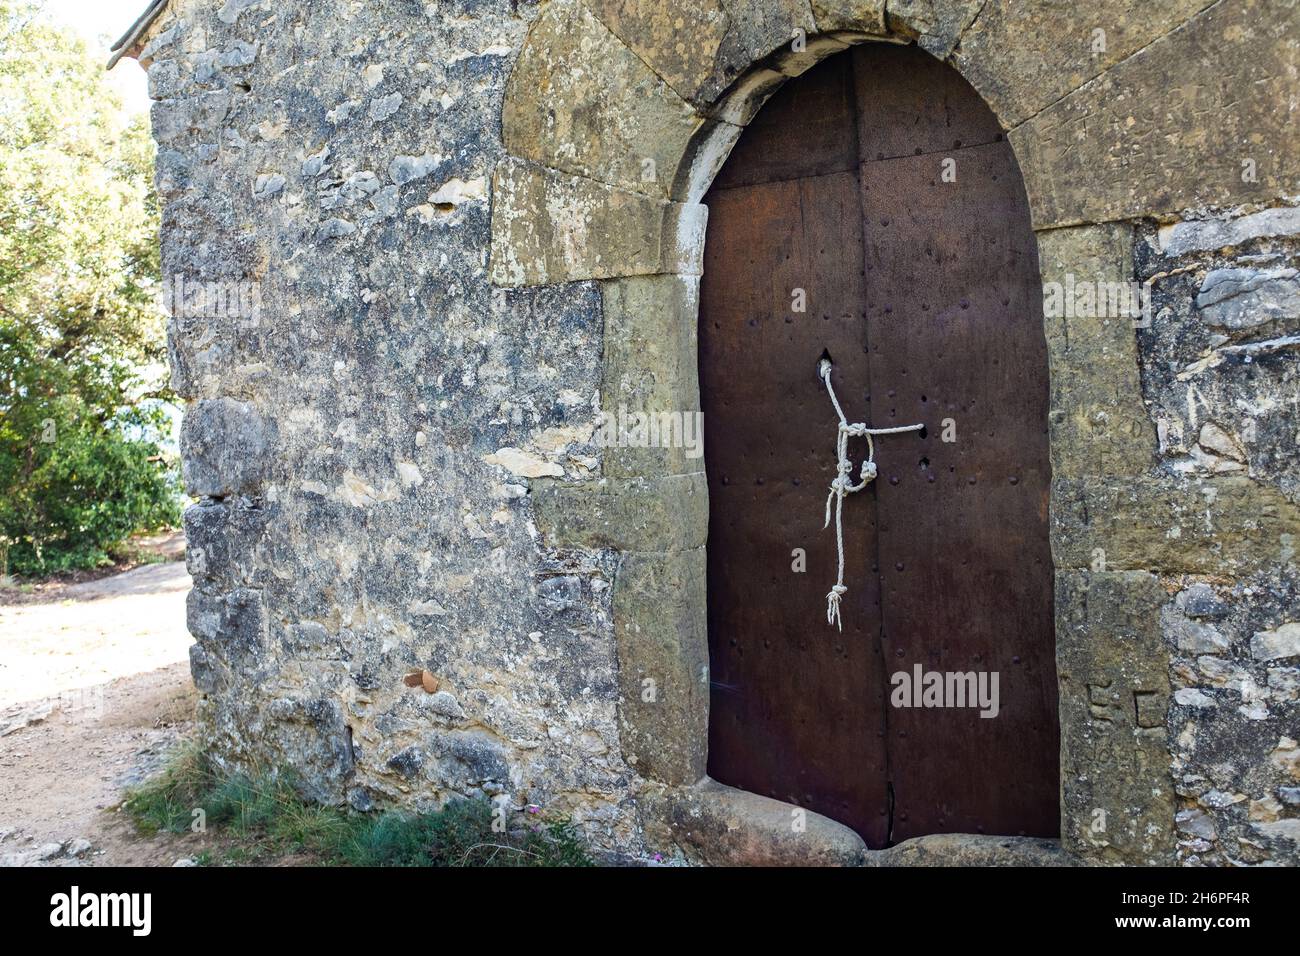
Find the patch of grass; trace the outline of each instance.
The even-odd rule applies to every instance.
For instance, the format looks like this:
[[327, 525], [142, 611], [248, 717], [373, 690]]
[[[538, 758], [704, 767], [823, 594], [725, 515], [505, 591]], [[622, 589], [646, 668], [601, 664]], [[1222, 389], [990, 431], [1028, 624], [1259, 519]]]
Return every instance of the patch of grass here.
[[[415, 814], [391, 811], [371, 815], [304, 802], [287, 775], [222, 776], [195, 747], [181, 749], [162, 773], [129, 792], [124, 807], [143, 833], [187, 832], [201, 809], [207, 829], [228, 839], [223, 861], [233, 864], [252, 863], [303, 852], [322, 864], [361, 866], [592, 866], [593, 861], [580, 834], [568, 821], [542, 818], [511, 826], [505, 833], [494, 830], [494, 807], [486, 800], [454, 800], [435, 813]], [[204, 864], [214, 862], [210, 851], [205, 851]]]
[[132, 548], [118, 552], [114, 552], [110, 555], [117, 564], [128, 564], [134, 567], [166, 563], [174, 559], [155, 551]]
[[160, 831], [183, 832], [189, 828], [193, 820], [193, 809], [202, 807], [205, 795], [215, 787], [216, 781], [211, 769], [197, 748], [191, 745], [184, 745], [174, 755], [162, 772], [139, 786], [128, 791], [124, 807], [142, 832], [152, 835]]

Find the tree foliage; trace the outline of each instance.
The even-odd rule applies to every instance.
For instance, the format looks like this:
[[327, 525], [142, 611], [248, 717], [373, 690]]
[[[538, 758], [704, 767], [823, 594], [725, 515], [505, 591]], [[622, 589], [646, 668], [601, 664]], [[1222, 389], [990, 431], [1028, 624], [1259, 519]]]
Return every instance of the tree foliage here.
[[174, 462], [162, 449], [168, 428], [164, 321], [158, 306], [157, 201], [152, 189], [152, 147], [144, 117], [124, 124], [119, 100], [79, 38], [44, 21], [31, 3], [0, 0], [0, 572], [39, 573], [105, 562], [109, 550], [135, 530], [174, 522], [179, 515]]

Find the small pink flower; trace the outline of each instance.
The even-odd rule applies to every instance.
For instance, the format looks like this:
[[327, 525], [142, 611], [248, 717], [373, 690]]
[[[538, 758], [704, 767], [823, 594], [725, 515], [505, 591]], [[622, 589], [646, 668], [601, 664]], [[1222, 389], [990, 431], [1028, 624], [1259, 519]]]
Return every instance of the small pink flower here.
[[655, 862], [659, 863], [663, 863], [663, 856], [659, 853], [655, 853], [652, 858]]
[[536, 814], [540, 812], [540, 805], [530, 804], [525, 807], [526, 812], [532, 814]]

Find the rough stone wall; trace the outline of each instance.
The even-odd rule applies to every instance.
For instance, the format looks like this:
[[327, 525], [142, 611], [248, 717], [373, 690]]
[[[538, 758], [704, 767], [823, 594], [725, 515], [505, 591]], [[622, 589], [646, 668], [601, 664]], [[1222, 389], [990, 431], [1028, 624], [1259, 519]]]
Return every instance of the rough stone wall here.
[[[772, 87], [870, 33], [915, 42], [960, 70], [999, 116], [1024, 173], [1045, 282], [1138, 286], [1151, 317], [1140, 322], [1092, 307], [1046, 317], [1052, 391], [1052, 544], [1057, 573], [1057, 651], [1062, 723], [1062, 843], [1071, 854], [1095, 863], [1297, 862], [1295, 634], [1300, 618], [1294, 543], [1300, 527], [1296, 498], [1296, 203], [1300, 174], [1291, 122], [1300, 71], [1297, 3], [1248, 0], [1151, 4], [1112, 0], [1087, 5], [928, 0], [735, 3], [713, 0], [675, 4], [676, 20], [651, 1], [554, 0], [542, 14], [508, 86], [504, 125], [508, 159], [495, 173], [492, 261], [496, 280], [518, 286], [594, 277], [606, 288], [635, 287], [646, 273], [676, 271], [684, 288], [699, 267], [692, 235], [707, 174]], [[612, 85], [582, 72], [587, 49], [611, 47], [611, 33], [643, 62], [623, 66], [629, 82]], [[647, 156], [672, 174], [662, 201], [627, 157]], [[820, 34], [803, 53], [771, 44], [811, 21]], [[627, 720], [664, 740], [670, 727], [629, 707]], [[679, 647], [695, 647], [690, 619], [668, 624]], [[720, 817], [738, 819], [723, 801], [686, 796], [678, 807], [719, 806]], [[573, 524], [544, 520], [543, 532], [581, 542]], [[629, 642], [624, 657], [650, 669], [664, 664]], [[673, 468], [659, 468], [657, 500], [663, 500]], [[621, 315], [606, 313], [606, 336], [619, 335]], [[668, 318], [692, 322], [694, 306], [682, 304]], [[567, 513], [583, 511], [582, 493], [566, 496]], [[607, 379], [618, 385], [628, 370], [607, 363]], [[739, 826], [751, 834], [763, 825], [757, 813]], [[720, 29], [712, 16], [746, 11]], [[699, 43], [676, 42], [685, 23]], [[611, 239], [611, 221], [633, 226]], [[714, 95], [742, 75], [721, 103]], [[703, 605], [702, 585], [688, 603]]]
[[1177, 802], [1177, 855], [1183, 863], [1234, 864], [1300, 860], [1300, 745], [1295, 741], [1300, 724], [1300, 571], [1296, 563], [1300, 471], [1300, 208], [1275, 207], [1236, 217], [1174, 223], [1144, 230], [1136, 247], [1136, 278], [1153, 284], [1151, 328], [1139, 331], [1144, 402], [1156, 428], [1160, 468], [1201, 505], [1165, 532], [1172, 541], [1184, 538], [1184, 522], [1212, 529], [1223, 498], [1241, 515], [1217, 528], [1204, 561], [1194, 548], [1180, 574], [1162, 582], [1173, 597], [1160, 610], [1174, 693], [1168, 724]]
[[1081, 280], [1134, 282], [1151, 291], [1148, 315], [1135, 319], [1086, 315], [1047, 321], [1053, 360], [1054, 521], [1063, 738], [1063, 836], [1068, 849], [1097, 862], [1220, 864], [1296, 862], [1298, 854], [1297, 660], [1300, 649], [1300, 576], [1294, 554], [1300, 527], [1300, 444], [1295, 415], [1300, 403], [1300, 301], [1295, 277], [1300, 247], [1300, 210], [1288, 205], [1195, 211], [1199, 215], [1058, 229], [1040, 235], [1045, 280], [1061, 279], [1067, 267]]
[[[174, 0], [149, 41], [167, 273], [261, 284], [258, 321], [173, 320], [176, 386], [193, 401], [185, 425], [186, 480], [201, 502], [190, 513], [194, 664], [209, 739], [223, 760], [292, 765], [318, 798], [364, 806], [483, 793], [570, 811], [603, 846], [634, 853], [695, 841], [698, 858], [754, 860], [784, 840], [784, 860], [821, 858], [779, 830], [787, 808], [694, 782], [703, 768], [703, 499], [697, 462], [593, 448], [594, 411], [624, 397], [694, 408], [693, 323], [704, 210], [693, 201], [766, 91], [857, 37], [820, 38], [803, 53], [781, 52], [792, 27], [911, 39], [961, 70], [1000, 117], [1025, 173], [1045, 281], [1138, 282], [1151, 291], [1150, 323], [1083, 314], [1047, 319], [1052, 381], [1053, 526], [1062, 729], [1062, 844], [1095, 863], [1300, 863], [1300, 678], [1298, 286], [1300, 172], [1291, 124], [1300, 69], [1295, 2], [1008, 4], [975, 0], [646, 0], [312, 3]], [[668, 827], [643, 837], [636, 808], [655, 805]], [[645, 674], [661, 680], [662, 702], [643, 707], [636, 693]], [[858, 850], [830, 831], [828, 858], [852, 859]], [[440, 681], [434, 694], [402, 683], [416, 669]], [[1089, 47], [1095, 27], [1108, 30], [1104, 50]], [[716, 100], [740, 76], [742, 95]]]
[[[573, 815], [597, 841], [614, 848], [638, 847], [635, 814], [618, 813], [632, 784], [616, 730], [609, 552], [556, 552], [539, 547], [524, 476], [587, 476], [600, 469], [591, 438], [601, 376], [601, 303], [592, 283], [496, 292], [487, 285], [488, 179], [499, 156], [502, 87], [533, 10], [510, 0], [273, 3], [176, 0], [150, 34], [146, 48], [162, 202], [164, 272], [191, 281], [259, 282], [260, 312], [256, 319], [182, 315], [171, 322], [175, 385], [190, 402], [182, 438], [187, 489], [200, 500], [185, 516], [195, 588], [188, 604], [203, 727], [215, 754], [232, 765], [292, 766], [314, 798], [364, 808], [399, 800], [429, 806], [453, 795], [508, 795], [511, 807], [533, 804]], [[437, 678], [437, 692], [405, 686], [403, 675], [425, 669]]]

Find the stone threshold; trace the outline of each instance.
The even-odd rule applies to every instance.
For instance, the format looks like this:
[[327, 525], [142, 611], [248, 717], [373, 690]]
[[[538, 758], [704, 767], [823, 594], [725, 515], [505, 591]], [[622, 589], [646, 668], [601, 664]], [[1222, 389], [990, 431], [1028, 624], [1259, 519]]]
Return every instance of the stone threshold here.
[[858, 834], [846, 826], [814, 812], [705, 778], [693, 786], [662, 790], [643, 799], [647, 834], [651, 841], [678, 847], [692, 864], [719, 866], [845, 866], [864, 867], [923, 866], [1076, 866], [1082, 863], [1063, 849], [1058, 839], [970, 834], [937, 834], [912, 838], [880, 851], [868, 849]]

